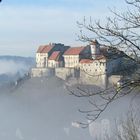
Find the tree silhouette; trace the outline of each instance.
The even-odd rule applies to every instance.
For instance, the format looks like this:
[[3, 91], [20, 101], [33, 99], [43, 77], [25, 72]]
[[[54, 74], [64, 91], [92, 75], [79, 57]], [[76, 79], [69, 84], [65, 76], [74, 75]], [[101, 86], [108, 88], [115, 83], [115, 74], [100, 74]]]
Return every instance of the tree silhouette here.
[[[81, 97], [87, 98], [92, 107], [90, 110], [79, 110], [80, 112], [85, 114], [87, 119], [89, 120], [88, 123], [81, 122], [77, 122], [84, 128], [89, 126], [88, 125], [97, 119], [108, 106], [111, 102], [117, 99], [129, 94], [133, 92], [138, 95], [140, 88], [139, 90], [140, 84], [140, 69], [139, 71], [140, 65], [140, 0], [125, 0], [126, 4], [128, 5], [128, 9], [122, 13], [118, 11], [110, 9], [111, 13], [115, 16], [111, 17], [107, 17], [104, 25], [100, 20], [96, 21], [94, 21], [90, 18], [88, 21], [85, 17], [82, 22], [78, 22], [78, 25], [80, 29], [80, 33], [79, 38], [82, 41], [87, 42], [91, 42], [95, 37], [101, 44], [102, 45], [108, 47], [111, 49], [116, 49], [123, 52], [124, 53], [126, 58], [129, 58], [128, 61], [130, 60], [136, 64], [137, 68], [138, 69], [134, 72], [133, 68], [131, 72], [132, 73], [133, 72], [131, 79], [125, 80], [121, 86], [117, 87], [113, 86], [103, 90], [103, 89], [98, 90], [90, 91], [87, 89], [80, 87], [72, 88], [74, 87], [67, 87], [71, 94], [77, 97], [83, 98]], [[124, 73], [129, 72], [129, 70], [126, 66], [126, 69], [123, 69], [119, 72]], [[92, 33], [92, 38], [84, 33], [85, 30], [90, 32], [91, 35]]]

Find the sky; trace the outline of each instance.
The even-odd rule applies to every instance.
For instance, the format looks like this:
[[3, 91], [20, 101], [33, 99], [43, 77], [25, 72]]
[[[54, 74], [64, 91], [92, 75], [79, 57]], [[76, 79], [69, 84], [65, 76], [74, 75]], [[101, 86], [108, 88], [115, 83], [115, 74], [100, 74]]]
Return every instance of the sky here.
[[30, 56], [35, 56], [35, 53], [39, 45], [47, 44], [51, 42], [52, 43], [62, 43], [66, 45], [77, 46], [82, 45], [82, 42], [78, 41], [77, 35], [81, 32], [78, 31], [80, 30], [77, 25], [77, 21], [83, 21], [84, 17], [88, 18], [92, 17], [93, 20], [102, 19], [110, 15], [109, 8], [113, 8], [115, 7], [119, 9], [124, 9], [124, 0], [3, 0], [0, 4], [0, 55], [7, 55]]

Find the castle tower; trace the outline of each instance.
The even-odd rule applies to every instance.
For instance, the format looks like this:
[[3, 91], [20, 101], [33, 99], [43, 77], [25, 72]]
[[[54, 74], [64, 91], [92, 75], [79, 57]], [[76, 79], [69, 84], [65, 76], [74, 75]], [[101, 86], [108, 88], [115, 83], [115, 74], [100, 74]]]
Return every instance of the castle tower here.
[[92, 59], [96, 59], [97, 55], [101, 54], [100, 53], [100, 45], [96, 39], [94, 42], [93, 40], [90, 44], [90, 46], [92, 57]]

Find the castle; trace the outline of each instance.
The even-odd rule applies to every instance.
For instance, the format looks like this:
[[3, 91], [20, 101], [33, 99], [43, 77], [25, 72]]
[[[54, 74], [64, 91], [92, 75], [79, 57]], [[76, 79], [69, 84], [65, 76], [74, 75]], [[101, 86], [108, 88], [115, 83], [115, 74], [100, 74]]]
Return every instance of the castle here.
[[123, 54], [121, 51], [100, 45], [100, 44], [96, 39], [89, 44], [85, 46], [75, 47], [66, 46], [63, 44], [57, 43], [59, 44], [53, 43], [51, 43], [47, 45], [40, 46], [37, 51], [36, 54], [36, 67], [32, 69], [31, 73], [32, 77], [51, 76], [55, 75], [56, 76], [62, 79], [67, 80], [74, 78], [75, 79], [79, 81], [77, 82], [90, 84], [93, 83], [105, 84], [106, 82], [106, 78], [119, 69], [122, 60]]

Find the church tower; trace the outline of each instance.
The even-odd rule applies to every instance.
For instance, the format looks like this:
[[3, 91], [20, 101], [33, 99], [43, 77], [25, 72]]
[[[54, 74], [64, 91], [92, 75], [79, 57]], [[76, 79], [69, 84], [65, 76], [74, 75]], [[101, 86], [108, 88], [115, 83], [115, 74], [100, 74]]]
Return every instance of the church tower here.
[[94, 42], [93, 40], [90, 44], [90, 47], [91, 51], [92, 59], [96, 59], [97, 55], [101, 54], [100, 53], [100, 45], [96, 39]]

